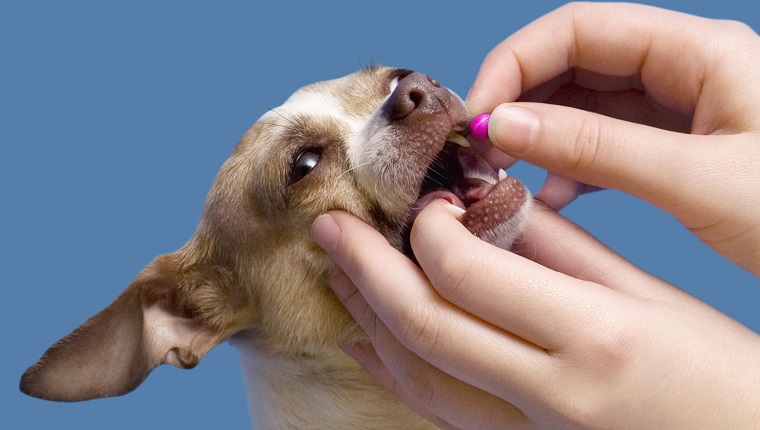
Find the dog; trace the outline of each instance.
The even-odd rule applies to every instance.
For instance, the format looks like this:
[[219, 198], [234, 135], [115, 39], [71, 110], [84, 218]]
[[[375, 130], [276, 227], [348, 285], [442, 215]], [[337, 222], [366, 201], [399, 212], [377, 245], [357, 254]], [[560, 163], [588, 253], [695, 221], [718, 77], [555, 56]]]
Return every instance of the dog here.
[[78, 401], [126, 394], [136, 388], [156, 366], [167, 363], [182, 368], [193, 368], [211, 348], [228, 339], [240, 352], [253, 428], [268, 429], [315, 428], [326, 429], [423, 429], [436, 428], [398, 401], [337, 347], [340, 342], [360, 342], [367, 338], [328, 287], [328, 276], [334, 264], [310, 238], [310, 227], [316, 216], [334, 209], [350, 212], [379, 230], [393, 246], [414, 259], [409, 242], [410, 227], [416, 213], [431, 199], [442, 198], [466, 210], [461, 221], [473, 234], [507, 250], [524, 227], [532, 199], [520, 181], [495, 172], [471, 147], [467, 137], [469, 116], [460, 97], [426, 75], [405, 69], [371, 66], [339, 79], [316, 83], [299, 89], [281, 106], [265, 113], [243, 136], [219, 172], [208, 195], [196, 232], [180, 250], [155, 258], [112, 303], [54, 345], [21, 378], [20, 389], [31, 396], [58, 401]]

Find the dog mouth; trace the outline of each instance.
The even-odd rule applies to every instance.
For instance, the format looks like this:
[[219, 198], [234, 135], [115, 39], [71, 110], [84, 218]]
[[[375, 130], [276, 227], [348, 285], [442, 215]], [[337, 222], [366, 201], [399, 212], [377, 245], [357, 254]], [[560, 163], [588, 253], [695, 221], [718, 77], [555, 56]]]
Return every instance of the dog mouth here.
[[468, 125], [472, 120], [461, 98], [429, 76], [404, 70], [398, 75], [390, 89], [390, 93], [378, 110], [378, 116], [392, 128], [390, 143], [401, 157], [392, 158], [394, 163], [402, 163], [398, 170], [403, 188], [399, 193], [404, 203], [388, 201], [392, 213], [401, 215], [400, 224], [393, 224], [394, 238], [394, 245], [400, 245], [404, 253], [414, 260], [410, 242], [411, 225], [424, 207], [435, 199], [443, 199], [462, 209], [464, 213], [457, 219], [474, 235], [501, 248], [509, 248], [524, 226], [524, 216], [530, 204], [528, 191], [518, 180], [508, 177], [501, 169], [498, 173], [470, 144], [467, 137], [470, 132]]
[[430, 165], [420, 188], [417, 205], [420, 209], [432, 200], [438, 198], [442, 198], [459, 207], [466, 209], [476, 201], [489, 192], [496, 182], [498, 175], [490, 165], [480, 157], [478, 153], [471, 149], [466, 138], [467, 130], [452, 130], [439, 153]]
[[450, 203], [465, 210], [488, 194], [499, 181], [506, 178], [506, 174], [502, 169], [498, 172], [485, 161], [476, 151], [472, 149], [466, 137], [470, 132], [465, 128], [458, 126], [450, 132], [440, 152], [429, 166], [420, 188], [414, 215], [432, 200], [437, 199], [445, 199]]
[[[526, 197], [525, 187], [516, 179], [508, 176], [504, 170], [496, 170], [477, 152], [471, 147], [467, 138], [469, 131], [466, 126], [456, 125], [447, 136], [441, 150], [430, 164], [420, 187], [417, 202], [412, 206], [407, 228], [404, 237], [404, 254], [414, 258], [409, 239], [412, 224], [419, 213], [427, 204], [436, 199], [443, 199], [465, 211], [463, 222], [470, 231], [477, 235], [481, 231], [490, 229], [495, 225], [511, 218], [520, 208]], [[483, 213], [488, 213], [491, 217], [484, 217]], [[515, 202], [515, 204], [504, 204], [504, 202]], [[494, 208], [494, 203], [498, 203], [498, 208]]]

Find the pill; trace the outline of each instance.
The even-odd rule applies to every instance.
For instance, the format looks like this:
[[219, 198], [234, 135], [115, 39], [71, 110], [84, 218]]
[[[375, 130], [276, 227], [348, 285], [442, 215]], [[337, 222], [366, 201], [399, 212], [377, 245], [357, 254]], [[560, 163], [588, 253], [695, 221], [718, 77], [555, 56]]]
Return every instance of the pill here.
[[484, 113], [477, 116], [471, 121], [470, 128], [471, 134], [474, 139], [478, 141], [484, 141], [488, 139], [488, 122], [491, 114]]

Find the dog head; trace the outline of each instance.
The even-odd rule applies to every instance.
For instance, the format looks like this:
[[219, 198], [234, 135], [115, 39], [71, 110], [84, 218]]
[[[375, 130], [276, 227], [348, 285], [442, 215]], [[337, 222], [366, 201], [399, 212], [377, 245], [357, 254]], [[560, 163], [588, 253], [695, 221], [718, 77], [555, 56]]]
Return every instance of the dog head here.
[[[22, 377], [21, 390], [31, 395], [53, 400], [74, 401], [125, 394], [138, 386], [156, 366], [166, 363], [190, 369], [213, 347], [232, 336], [240, 336], [273, 353], [286, 355], [313, 354], [342, 340], [358, 339], [363, 335], [326, 284], [332, 262], [310, 239], [310, 227], [316, 216], [334, 209], [349, 211], [382, 232], [392, 245], [412, 255], [407, 242], [411, 221], [426, 199], [443, 198], [468, 209], [463, 222], [477, 235], [506, 248], [518, 233], [530, 198], [522, 185], [510, 178], [502, 181], [474, 152], [462, 148], [469, 116], [460, 98], [433, 79], [409, 70], [373, 67], [333, 81], [322, 82], [302, 88], [279, 107], [264, 114], [241, 139], [221, 169], [209, 193], [197, 230], [183, 248], [153, 260], [114, 302], [50, 348]], [[486, 215], [487, 209], [499, 206], [496, 214]]]

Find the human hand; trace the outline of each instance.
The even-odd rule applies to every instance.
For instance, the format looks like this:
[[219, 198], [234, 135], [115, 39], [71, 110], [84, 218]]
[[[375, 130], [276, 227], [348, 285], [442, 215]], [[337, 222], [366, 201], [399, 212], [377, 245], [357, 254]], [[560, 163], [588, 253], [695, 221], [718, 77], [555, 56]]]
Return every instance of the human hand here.
[[338, 211], [318, 218], [313, 227], [314, 238], [343, 269], [335, 273], [330, 283], [339, 298], [369, 336], [371, 344], [344, 345], [344, 350], [411, 407], [443, 428], [758, 428], [760, 424], [760, 368], [756, 363], [760, 350], [760, 337], [702, 302], [630, 264], [578, 227], [554, 212], [535, 204], [527, 229], [514, 255], [473, 237], [440, 199], [424, 209], [414, 224], [411, 240], [420, 268], [390, 246], [383, 236], [353, 216]]
[[[538, 165], [553, 173], [535, 197], [558, 209], [571, 201], [586, 188], [558, 177], [598, 187], [614, 188], [643, 199], [669, 212], [712, 249], [754, 274], [760, 276], [760, 85], [760, 37], [742, 23], [710, 20], [639, 5], [607, 4], [573, 4], [546, 15], [505, 40], [488, 54], [466, 101], [471, 112], [492, 112], [488, 133], [495, 147], [513, 157]], [[579, 108], [575, 109], [533, 101], [547, 101]]]

